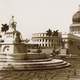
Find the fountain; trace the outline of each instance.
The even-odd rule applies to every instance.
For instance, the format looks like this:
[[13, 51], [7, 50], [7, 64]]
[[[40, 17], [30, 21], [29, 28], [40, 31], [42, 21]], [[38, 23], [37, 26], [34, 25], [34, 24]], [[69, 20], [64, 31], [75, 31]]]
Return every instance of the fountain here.
[[1, 32], [0, 43], [0, 70], [39, 70], [50, 69], [54, 69], [66, 67], [70, 66], [70, 63], [67, 63], [66, 61], [58, 59], [55, 59], [51, 58], [49, 54], [41, 53], [34, 53], [28, 52], [27, 45], [29, 44], [24, 43], [22, 39], [21, 34], [20, 32], [16, 30], [16, 24], [17, 24], [14, 20], [14, 16], [12, 16], [12, 20], [11, 18], [9, 25], [5, 24], [2, 24]]

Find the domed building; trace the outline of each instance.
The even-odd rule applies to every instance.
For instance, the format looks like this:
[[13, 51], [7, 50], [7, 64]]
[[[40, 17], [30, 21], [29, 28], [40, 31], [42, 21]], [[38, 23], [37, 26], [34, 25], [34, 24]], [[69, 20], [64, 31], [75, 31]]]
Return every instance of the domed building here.
[[72, 23], [70, 27], [70, 32], [73, 34], [80, 34], [80, 10], [79, 10], [73, 15], [72, 19]]
[[[70, 25], [70, 32], [68, 36], [68, 48], [69, 48], [69, 53], [73, 54], [73, 55], [80, 55], [80, 9], [72, 16], [72, 24]], [[79, 7], [80, 8], [80, 7]]]

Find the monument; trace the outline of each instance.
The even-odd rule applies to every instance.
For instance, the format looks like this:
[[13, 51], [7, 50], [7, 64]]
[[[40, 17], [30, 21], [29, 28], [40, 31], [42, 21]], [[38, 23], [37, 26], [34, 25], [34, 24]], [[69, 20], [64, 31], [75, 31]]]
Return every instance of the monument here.
[[54, 69], [66, 67], [70, 66], [70, 63], [65, 62], [67, 61], [56, 59], [52, 59], [49, 54], [39, 53], [34, 53], [28, 52], [27, 45], [27, 44], [23, 42], [22, 37], [20, 32], [16, 30], [16, 26], [17, 22], [14, 20], [14, 16], [13, 15], [8, 26], [8, 24], [2, 24], [0, 36], [0, 70], [37, 70], [50, 69]]

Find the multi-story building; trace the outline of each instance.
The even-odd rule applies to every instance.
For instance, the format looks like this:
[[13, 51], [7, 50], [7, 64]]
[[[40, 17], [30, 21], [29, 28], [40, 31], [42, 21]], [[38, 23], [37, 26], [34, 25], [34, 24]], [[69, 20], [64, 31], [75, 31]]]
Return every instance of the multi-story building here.
[[55, 49], [60, 47], [61, 46], [61, 42], [62, 38], [61, 37], [61, 33], [58, 34], [58, 36], [48, 36], [46, 32], [44, 33], [34, 33], [32, 36], [32, 40], [33, 42], [37, 42], [41, 48], [54, 48], [52, 49], [56, 48]]
[[72, 24], [70, 26], [70, 32], [67, 34], [63, 34], [62, 37], [64, 45], [64, 48], [67, 48], [69, 51], [68, 50], [69, 54], [80, 55], [80, 8], [72, 17]]
[[80, 55], [80, 9], [73, 15], [72, 20], [72, 24], [70, 25], [70, 29], [69, 42], [69, 47], [70, 51], [72, 54], [76, 54]]

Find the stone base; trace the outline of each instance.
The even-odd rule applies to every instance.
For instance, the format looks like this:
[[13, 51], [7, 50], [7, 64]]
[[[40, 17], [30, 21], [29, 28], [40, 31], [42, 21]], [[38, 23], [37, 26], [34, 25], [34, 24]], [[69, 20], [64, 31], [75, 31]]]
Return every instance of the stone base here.
[[37, 70], [50, 69], [54, 69], [66, 67], [70, 66], [70, 63], [68, 63], [65, 61], [58, 59], [52, 59], [49, 54], [46, 54], [42, 53], [44, 54], [40, 53], [42, 54], [36, 53], [16, 53], [12, 54], [6, 54], [8, 55], [4, 54], [0, 54], [0, 60], [1, 58], [0, 63], [0, 70]]
[[45, 61], [40, 61], [36, 62], [38, 61], [28, 62], [30, 61], [21, 63], [19, 62], [7, 62], [2, 64], [1, 62], [0, 65], [0, 70], [38, 70], [51, 69], [56, 69], [70, 66], [70, 63], [68, 63], [65, 61], [57, 59], [51, 59], [53, 60]]

